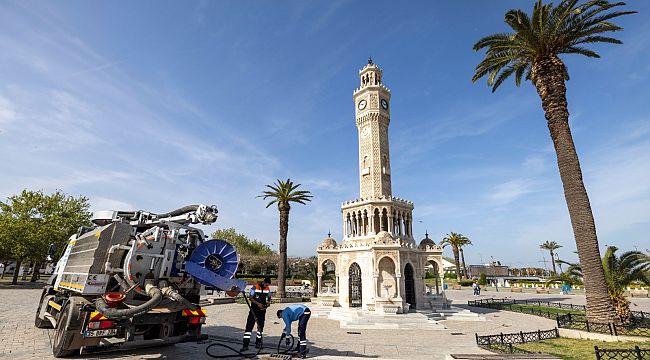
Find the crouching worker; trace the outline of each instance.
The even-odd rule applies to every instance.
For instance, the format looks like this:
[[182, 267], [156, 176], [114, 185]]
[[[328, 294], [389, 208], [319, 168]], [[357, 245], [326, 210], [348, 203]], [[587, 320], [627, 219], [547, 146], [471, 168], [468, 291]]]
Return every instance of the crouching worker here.
[[243, 340], [243, 345], [240, 351], [243, 352], [248, 350], [253, 327], [257, 318], [257, 333], [255, 345], [257, 349], [262, 347], [262, 339], [266, 313], [266, 309], [271, 305], [271, 294], [269, 286], [271, 283], [270, 277], [265, 277], [263, 281], [259, 282], [253, 287], [251, 289], [249, 294], [251, 305], [247, 320]]
[[298, 351], [302, 358], [305, 358], [307, 353], [307, 343], [306, 334], [307, 324], [311, 314], [310, 309], [304, 305], [300, 304], [294, 304], [296, 305], [291, 305], [281, 310], [277, 310], [277, 317], [282, 318], [285, 323], [285, 328], [281, 338], [286, 338], [286, 341], [289, 342], [289, 337], [291, 334], [291, 323], [294, 321], [298, 321], [298, 330], [299, 344]]

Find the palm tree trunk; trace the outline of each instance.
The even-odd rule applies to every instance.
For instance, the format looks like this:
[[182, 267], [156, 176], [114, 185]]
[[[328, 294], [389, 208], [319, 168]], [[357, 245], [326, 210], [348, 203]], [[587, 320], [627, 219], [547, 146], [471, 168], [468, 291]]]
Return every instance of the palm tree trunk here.
[[605, 280], [600, 254], [593, 215], [587, 193], [583, 181], [581, 169], [569, 125], [569, 116], [566, 97], [565, 74], [565, 66], [558, 57], [547, 57], [536, 60], [532, 65], [531, 78], [541, 99], [551, 137], [555, 148], [560, 175], [573, 230], [581, 266], [583, 270], [587, 309], [587, 316], [589, 320], [601, 322], [605, 320], [615, 321], [616, 316]]
[[462, 247], [459, 248], [459, 249], [462, 261], [463, 275], [464, 278], [467, 279], [468, 279], [467, 273], [467, 269], [464, 257], [464, 252]]
[[553, 273], [556, 274], [557, 274], [555, 261], [554, 257], [554, 253], [553, 250], [550, 250], [550, 254], [552, 262]]
[[278, 286], [277, 293], [279, 298], [285, 298], [286, 275], [287, 253], [287, 240], [290, 206], [287, 204], [278, 203], [278, 206], [280, 214], [280, 230], [279, 253], [280, 257], [278, 267]]
[[455, 262], [456, 274], [457, 280], [461, 280], [460, 269], [460, 267], [459, 262], [460, 264], [459, 255], [459, 249], [456, 245], [452, 245], [452, 248], [454, 256]]

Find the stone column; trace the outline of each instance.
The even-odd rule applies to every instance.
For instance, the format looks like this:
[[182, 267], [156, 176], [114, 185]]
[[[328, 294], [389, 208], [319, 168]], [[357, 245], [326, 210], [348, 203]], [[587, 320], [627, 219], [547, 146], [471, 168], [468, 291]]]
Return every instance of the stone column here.
[[319, 275], [317, 277], [318, 284], [317, 282], [317, 294], [321, 294], [322, 292], [321, 285], [321, 281], [322, 277], [323, 276]]
[[401, 274], [396, 275], [396, 289], [397, 297], [401, 297], [401, 288], [403, 284], [402, 283], [401, 278]]
[[402, 231], [403, 227], [402, 224], [404, 221], [404, 219], [401, 215], [397, 217], [397, 233], [400, 237], [405, 234]]
[[337, 273], [335, 276], [336, 280], [335, 278], [336, 293], [338, 294], [340, 293], [339, 282], [339, 276]]

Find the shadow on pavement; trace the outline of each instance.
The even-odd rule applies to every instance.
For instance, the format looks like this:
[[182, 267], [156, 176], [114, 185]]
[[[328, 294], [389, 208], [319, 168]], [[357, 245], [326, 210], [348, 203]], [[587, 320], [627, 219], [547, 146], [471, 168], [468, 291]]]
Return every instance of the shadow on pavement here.
[[[206, 353], [206, 348], [215, 343], [222, 343], [236, 349], [240, 348], [242, 344], [240, 336], [243, 329], [227, 326], [204, 326], [203, 333], [211, 336], [208, 340], [171, 345], [132, 349], [106, 351], [101, 353], [78, 355], [69, 359], [120, 359], [124, 358], [163, 359], [211, 359]], [[316, 347], [310, 344], [308, 358], [325, 355], [329, 356], [352, 357], [377, 358], [377, 355], [360, 354], [353, 351]], [[277, 352], [277, 346], [280, 340], [280, 336], [269, 336], [264, 338], [264, 349], [261, 355]], [[224, 347], [214, 346], [209, 349], [211, 354], [219, 356], [232, 354], [232, 359], [240, 359], [244, 357]], [[254, 351], [252, 345], [250, 351]]]
[[14, 290], [33, 289], [40, 289], [44, 287], [45, 283], [39, 281], [35, 282], [24, 281], [20, 281], [15, 285], [11, 285], [10, 282], [0, 282], [0, 289], [10, 289]]

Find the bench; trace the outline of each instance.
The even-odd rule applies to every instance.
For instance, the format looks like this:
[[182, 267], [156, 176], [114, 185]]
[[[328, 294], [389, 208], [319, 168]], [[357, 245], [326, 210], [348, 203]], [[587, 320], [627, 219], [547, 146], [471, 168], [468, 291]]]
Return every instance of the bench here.
[[546, 294], [550, 294], [550, 289], [546, 288], [543, 288], [540, 287], [536, 288], [536, 293], [540, 294], [544, 293]]
[[633, 289], [631, 290], [630, 291], [630, 296], [633, 297], [648, 297], [649, 291], [645, 289]]
[[523, 288], [521, 287], [512, 287], [511, 286], [510, 291], [514, 293], [514, 292], [523, 293]]

